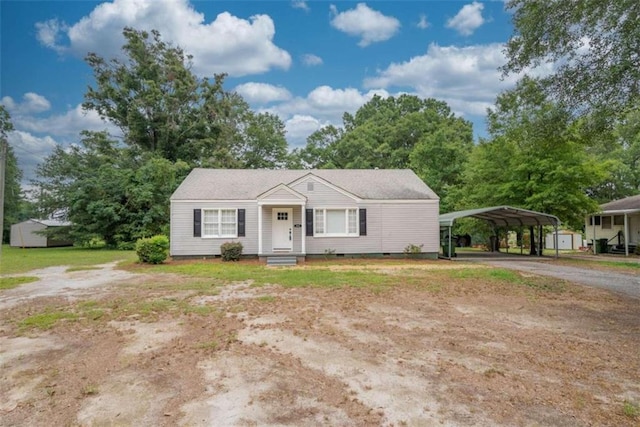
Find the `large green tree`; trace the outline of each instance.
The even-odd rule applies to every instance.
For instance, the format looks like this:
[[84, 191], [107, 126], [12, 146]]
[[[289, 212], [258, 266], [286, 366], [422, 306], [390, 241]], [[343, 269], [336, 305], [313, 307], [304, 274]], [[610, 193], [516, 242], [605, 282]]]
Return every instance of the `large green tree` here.
[[278, 117], [268, 113], [254, 113], [238, 93], [225, 91], [223, 87], [224, 75], [217, 75], [212, 82], [195, 76], [190, 69], [190, 57], [180, 49], [165, 43], [157, 31], [147, 32], [126, 28], [124, 34], [126, 42], [122, 50], [123, 58], [108, 61], [95, 54], [89, 54], [86, 59], [94, 71], [95, 85], [87, 90], [83, 107], [94, 111], [120, 128], [123, 137], [116, 139], [104, 132], [83, 132], [80, 143], [69, 148], [57, 147], [40, 167], [35, 185], [39, 189], [40, 205], [44, 213], [63, 212], [72, 223], [71, 236], [76, 242], [83, 243], [95, 237], [105, 240], [107, 244], [124, 247], [139, 238], [169, 231], [169, 197], [192, 167], [259, 168], [282, 168], [289, 159], [283, 123]]
[[489, 111], [488, 121], [491, 138], [478, 144], [471, 155], [464, 177], [465, 184], [458, 208], [469, 208], [506, 204], [553, 214], [559, 217], [562, 222], [576, 229], [581, 229], [586, 214], [597, 210], [597, 204], [588, 194], [589, 189], [606, 178], [606, 172], [595, 156], [589, 154], [578, 126], [567, 109], [547, 99], [537, 80], [525, 79], [514, 90], [498, 95], [495, 108]]
[[2, 226], [2, 237], [0, 240], [4, 243], [8, 243], [10, 238], [10, 229], [11, 225], [18, 222], [23, 219], [21, 213], [23, 207], [24, 199], [20, 184], [22, 177], [22, 172], [18, 166], [16, 157], [12, 147], [8, 144], [8, 133], [13, 130], [13, 126], [10, 115], [7, 111], [4, 106], [0, 105], [0, 150], [2, 153], [0, 157], [4, 162], [0, 167], [5, 168], [2, 172], [4, 175], [4, 188], [1, 189], [4, 201], [1, 224]]
[[388, 169], [411, 168], [441, 197], [441, 210], [448, 211], [451, 204], [448, 194], [459, 184], [462, 171], [473, 145], [472, 124], [453, 114], [445, 102], [408, 95], [401, 96], [384, 98], [375, 96], [354, 114], [345, 113], [343, 117], [343, 129], [329, 126], [317, 131], [308, 138], [306, 147], [296, 152], [303, 164], [313, 167], [350, 168], [383, 168]]
[[40, 194], [40, 207], [45, 214], [49, 214], [64, 211], [68, 220], [72, 221], [71, 236], [77, 243], [85, 243], [96, 237], [102, 239], [111, 246], [126, 246], [139, 238], [167, 232], [169, 220], [169, 197], [191, 168], [183, 161], [173, 162], [135, 147], [124, 149], [104, 132], [84, 132], [80, 143], [65, 150], [59, 145], [38, 169], [39, 180], [35, 183]]
[[83, 108], [96, 111], [103, 118], [115, 124], [122, 131], [124, 143], [156, 154], [171, 161], [182, 160], [194, 166], [213, 167], [253, 167], [256, 153], [263, 159], [257, 167], [278, 167], [286, 158], [287, 145], [284, 136], [284, 124], [275, 116], [251, 113], [248, 105], [238, 94], [223, 90], [224, 74], [215, 75], [213, 80], [197, 77], [191, 70], [191, 57], [180, 48], [165, 43], [157, 31], [148, 32], [125, 28], [123, 33], [126, 41], [122, 48], [124, 59], [107, 60], [94, 53], [87, 54], [86, 61], [93, 70], [96, 83], [86, 91]]
[[637, 102], [640, 85], [640, 3], [636, 0], [510, 0], [505, 7], [513, 12], [514, 33], [508, 42], [506, 52], [508, 61], [502, 70], [507, 74], [515, 73], [545, 64], [554, 64], [557, 68], [544, 81], [547, 94], [553, 95], [555, 99], [570, 107], [573, 112], [598, 113], [594, 117], [608, 125], [613, 124], [625, 108]]

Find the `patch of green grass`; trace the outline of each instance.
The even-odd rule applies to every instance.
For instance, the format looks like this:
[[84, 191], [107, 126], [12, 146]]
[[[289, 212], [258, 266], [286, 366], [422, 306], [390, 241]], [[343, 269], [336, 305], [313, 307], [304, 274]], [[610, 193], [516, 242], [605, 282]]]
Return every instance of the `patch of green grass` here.
[[11, 289], [27, 283], [31, 283], [39, 280], [39, 278], [31, 276], [22, 276], [20, 277], [0, 277], [0, 290]]
[[560, 293], [566, 291], [566, 285], [564, 281], [558, 279], [545, 277], [529, 277], [523, 276], [520, 272], [512, 270], [497, 268], [489, 268], [485, 269], [466, 269], [448, 270], [447, 272], [451, 278], [458, 279], [477, 279], [528, 287], [533, 290]]
[[562, 258], [562, 262], [581, 265], [581, 266], [586, 267], [592, 266], [595, 267], [601, 266], [608, 267], [623, 269], [640, 269], [640, 262], [631, 262], [623, 261], [607, 260], [580, 258]]
[[257, 300], [261, 302], [273, 302], [277, 299], [273, 296], [271, 295], [264, 295], [257, 298]]
[[634, 419], [640, 418], [640, 404], [638, 404], [625, 400], [623, 406], [623, 413], [625, 416], [629, 418]]
[[98, 394], [98, 387], [94, 384], [89, 384], [84, 386], [81, 390], [81, 394], [85, 396], [90, 396]]
[[382, 273], [370, 271], [331, 271], [327, 269], [281, 268], [274, 269], [261, 265], [237, 263], [213, 263], [205, 261], [181, 264], [169, 264], [149, 267], [150, 271], [172, 273], [198, 277], [206, 277], [219, 283], [224, 283], [250, 281], [255, 285], [276, 284], [286, 287], [324, 287], [333, 288], [346, 286], [365, 287], [374, 285], [379, 286], [391, 286], [398, 279]]
[[213, 341], [209, 341], [198, 343], [195, 348], [206, 350], [217, 350], [219, 347], [219, 342], [215, 340], [211, 340]]
[[77, 320], [78, 314], [66, 311], [49, 311], [46, 312], [27, 317], [18, 323], [19, 329], [24, 330], [36, 329], [47, 330], [53, 327], [58, 321], [63, 319], [72, 320]]
[[66, 270], [67, 273], [72, 272], [79, 271], [96, 270], [100, 270], [100, 268], [95, 266], [77, 266], [75, 267], [71, 267]]
[[55, 266], [65, 265], [75, 267], [90, 266], [122, 260], [128, 262], [134, 262], [137, 258], [135, 251], [103, 250], [87, 249], [72, 247], [48, 248], [27, 248], [29, 249], [11, 247], [8, 245], [2, 245], [2, 274], [8, 274], [23, 273], [31, 270]]

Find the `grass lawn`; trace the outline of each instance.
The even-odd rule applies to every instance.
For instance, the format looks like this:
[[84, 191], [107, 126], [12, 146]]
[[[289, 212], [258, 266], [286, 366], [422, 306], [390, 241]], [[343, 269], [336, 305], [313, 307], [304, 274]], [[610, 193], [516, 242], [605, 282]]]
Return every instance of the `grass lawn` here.
[[23, 273], [31, 270], [60, 265], [64, 265], [76, 267], [83, 267], [106, 263], [119, 260], [128, 261], [135, 261], [137, 257], [134, 251], [129, 251], [85, 249], [72, 247], [50, 248], [29, 248], [29, 249], [10, 247], [9, 245], [3, 245], [0, 261], [1, 266], [0, 270], [0, 274], [10, 274]]

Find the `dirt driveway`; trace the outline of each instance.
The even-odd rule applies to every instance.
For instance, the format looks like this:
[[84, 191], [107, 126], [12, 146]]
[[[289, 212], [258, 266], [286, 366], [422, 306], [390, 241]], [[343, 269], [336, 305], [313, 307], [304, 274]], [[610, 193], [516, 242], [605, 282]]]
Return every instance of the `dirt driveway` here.
[[[480, 265], [455, 264], [456, 272], [439, 269], [443, 262], [417, 269], [414, 264], [380, 270], [398, 280], [392, 287], [288, 288], [277, 285], [254, 287], [249, 281], [226, 284], [165, 274], [132, 274], [104, 265], [100, 270], [68, 273], [68, 284], [83, 273], [95, 280], [91, 286], [64, 287], [64, 276], [57, 276], [61, 287], [52, 296], [46, 279], [0, 295], [0, 425], [50, 425], [317, 426], [321, 425], [364, 426], [375, 425], [444, 426], [632, 426], [638, 424], [633, 412], [640, 401], [640, 306], [605, 290], [587, 288], [526, 272], [515, 284], [500, 278], [506, 274]], [[60, 318], [50, 329], [28, 327], [53, 315]]]

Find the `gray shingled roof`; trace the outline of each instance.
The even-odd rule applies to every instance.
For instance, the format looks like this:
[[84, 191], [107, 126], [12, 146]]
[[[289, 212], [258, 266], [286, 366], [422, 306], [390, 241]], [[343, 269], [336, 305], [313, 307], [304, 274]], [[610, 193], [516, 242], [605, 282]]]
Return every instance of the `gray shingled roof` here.
[[345, 170], [330, 169], [308, 170], [279, 170], [213, 169], [195, 168], [185, 179], [172, 196], [170, 200], [250, 200], [255, 199], [261, 194], [280, 184], [288, 184], [308, 174], [312, 174], [362, 199], [389, 199], [393, 200], [412, 199], [430, 199], [437, 200], [438, 196], [421, 180], [409, 169], [397, 170], [357, 170], [353, 169]]
[[638, 195], [632, 196], [622, 199], [617, 200], [600, 205], [600, 207], [603, 212], [607, 211], [636, 210], [640, 210], [640, 194]]

